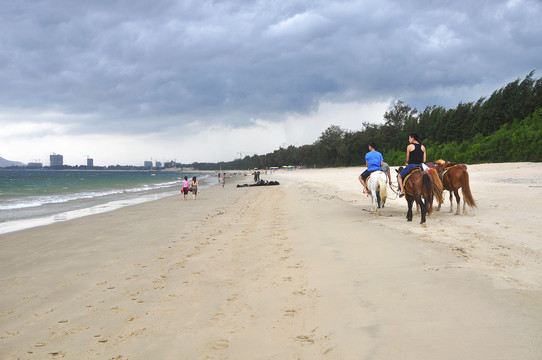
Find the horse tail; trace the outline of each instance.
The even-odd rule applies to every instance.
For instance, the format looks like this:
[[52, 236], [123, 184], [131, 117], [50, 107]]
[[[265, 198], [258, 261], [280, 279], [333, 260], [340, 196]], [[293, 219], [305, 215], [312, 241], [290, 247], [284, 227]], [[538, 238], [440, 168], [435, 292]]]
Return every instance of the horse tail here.
[[463, 197], [464, 197], [464, 201], [471, 207], [477, 207], [476, 203], [472, 196], [469, 184], [469, 177], [468, 173], [465, 169], [463, 172], [463, 176], [461, 178], [461, 185]]
[[434, 168], [430, 170], [431, 178], [433, 183], [434, 195], [436, 197], [438, 204], [442, 204], [444, 203], [443, 190], [444, 192], [442, 180], [441, 181], [437, 172]]
[[387, 176], [385, 175], [383, 176], [379, 176], [378, 180], [379, 190], [381, 192], [379, 192], [382, 203], [383, 203], [386, 201], [387, 195]]
[[426, 173], [424, 173], [422, 179], [423, 197], [424, 195], [427, 210], [427, 214], [431, 214], [432, 212], [433, 198], [434, 194], [433, 189], [433, 181], [432, 181], [430, 176]]

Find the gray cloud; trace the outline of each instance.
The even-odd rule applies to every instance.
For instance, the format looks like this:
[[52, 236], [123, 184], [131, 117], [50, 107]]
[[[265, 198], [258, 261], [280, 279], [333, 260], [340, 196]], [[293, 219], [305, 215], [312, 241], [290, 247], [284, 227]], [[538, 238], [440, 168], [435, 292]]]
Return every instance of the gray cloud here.
[[474, 101], [510, 81], [524, 76], [541, 65], [542, 5], [537, 1], [372, 1], [193, 1], [118, 2], [102, 1], [81, 2], [51, 1], [9, 1], [2, 5], [0, 28], [0, 108], [14, 111], [18, 109], [89, 115], [93, 118], [64, 116], [57, 121], [72, 123], [74, 131], [143, 132], [177, 126], [181, 123], [195, 121], [206, 124], [225, 122], [232, 126], [244, 126], [254, 117], [279, 120], [292, 113], [304, 114], [313, 110], [322, 102], [369, 102], [398, 97], [422, 110], [427, 105], [455, 106], [459, 101]]

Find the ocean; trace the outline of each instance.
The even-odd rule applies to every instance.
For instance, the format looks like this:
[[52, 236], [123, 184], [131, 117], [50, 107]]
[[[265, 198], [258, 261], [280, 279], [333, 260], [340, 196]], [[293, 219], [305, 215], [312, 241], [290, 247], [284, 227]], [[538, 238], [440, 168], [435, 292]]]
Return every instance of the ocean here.
[[200, 189], [216, 184], [216, 175], [211, 173], [156, 171], [119, 171], [69, 170], [61, 171], [39, 170], [12, 170], [0, 169], [0, 234], [53, 223], [93, 214], [109, 211], [122, 207], [158, 199], [167, 196], [180, 195], [181, 179], [185, 176], [198, 178]]

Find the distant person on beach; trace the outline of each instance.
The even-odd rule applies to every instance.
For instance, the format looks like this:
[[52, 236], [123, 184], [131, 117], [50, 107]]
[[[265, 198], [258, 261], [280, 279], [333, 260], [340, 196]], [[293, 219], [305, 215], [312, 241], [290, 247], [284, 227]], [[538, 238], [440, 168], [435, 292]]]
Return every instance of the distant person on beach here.
[[368, 193], [366, 185], [366, 180], [372, 172], [376, 171], [380, 171], [383, 163], [383, 157], [381, 153], [376, 150], [376, 146], [373, 142], [367, 146], [370, 151], [365, 155], [366, 165], [367, 169], [362, 173], [360, 175], [358, 178], [360, 182], [364, 188], [364, 193]]
[[196, 176], [195, 175], [192, 179], [191, 186], [191, 190], [193, 195], [193, 199], [195, 200], [197, 196], [198, 186], [198, 182], [196, 178]]
[[218, 179], [218, 183], [220, 183], [221, 174], [220, 171], [217, 175]]
[[403, 180], [402, 180], [412, 169], [418, 167], [423, 168], [422, 164], [426, 162], [426, 150], [424, 146], [419, 143], [419, 135], [416, 133], [410, 133], [409, 136], [409, 144], [406, 150], [406, 166], [398, 175], [398, 181], [400, 188], [399, 198], [404, 196]]
[[185, 176], [183, 181], [182, 182], [182, 192], [184, 196], [184, 200], [186, 200], [189, 189], [189, 182], [187, 176]]
[[226, 175], [225, 171], [222, 175], [222, 188], [224, 188], [226, 179]]

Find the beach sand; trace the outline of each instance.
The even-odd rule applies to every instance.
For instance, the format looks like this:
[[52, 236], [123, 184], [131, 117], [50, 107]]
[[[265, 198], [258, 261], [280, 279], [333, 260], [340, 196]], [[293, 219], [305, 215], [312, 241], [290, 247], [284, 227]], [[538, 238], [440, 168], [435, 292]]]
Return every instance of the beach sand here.
[[[542, 359], [542, 187], [542, 163], [469, 165], [471, 188], [478, 207], [459, 217], [449, 213], [448, 196], [442, 209], [428, 218], [426, 228], [419, 225], [419, 214], [410, 222], [406, 222], [406, 201], [391, 195], [380, 217], [369, 213], [370, 200], [362, 194], [357, 177], [363, 169], [353, 168], [282, 171], [261, 178], [280, 181], [280, 186], [235, 188], [235, 182], [202, 190], [195, 201], [176, 196], [113, 211], [0, 236], [0, 359], [467, 359]], [[250, 175], [239, 180], [250, 184]]]

